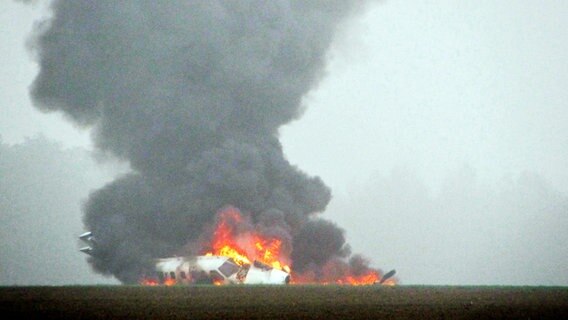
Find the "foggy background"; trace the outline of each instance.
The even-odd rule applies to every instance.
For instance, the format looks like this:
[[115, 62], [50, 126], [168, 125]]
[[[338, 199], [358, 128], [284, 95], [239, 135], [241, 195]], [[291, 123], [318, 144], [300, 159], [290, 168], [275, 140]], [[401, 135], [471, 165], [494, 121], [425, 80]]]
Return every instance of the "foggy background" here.
[[[328, 55], [327, 75], [317, 88], [304, 97], [305, 115], [279, 132], [288, 159], [310, 175], [319, 175], [332, 189], [333, 199], [324, 215], [344, 228], [353, 250], [369, 257], [375, 266], [385, 270], [396, 268], [401, 284], [475, 284], [568, 285], [566, 233], [568, 229], [567, 111], [565, 107], [568, 61], [564, 58], [568, 43], [568, 5], [558, 0], [526, 3], [514, 1], [479, 1], [470, 4], [447, 1], [412, 3], [386, 0], [342, 27]], [[89, 152], [92, 148], [88, 132], [74, 127], [59, 114], [42, 114], [31, 107], [28, 89], [38, 70], [25, 46], [34, 21], [45, 15], [45, 5], [28, 6], [8, 1], [0, 4], [1, 25], [0, 120], [0, 285], [114, 283], [113, 279], [92, 273], [75, 237], [83, 232], [80, 208], [90, 191], [100, 187], [114, 175], [126, 170], [124, 165], [106, 162], [98, 164]]]

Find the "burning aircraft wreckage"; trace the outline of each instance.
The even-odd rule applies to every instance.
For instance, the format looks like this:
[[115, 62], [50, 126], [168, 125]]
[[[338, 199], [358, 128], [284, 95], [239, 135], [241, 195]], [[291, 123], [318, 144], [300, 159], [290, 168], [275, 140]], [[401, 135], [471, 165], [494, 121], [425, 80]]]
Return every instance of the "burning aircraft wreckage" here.
[[[153, 259], [155, 274], [146, 276], [139, 282], [144, 285], [207, 284], [221, 285], [226, 284], [273, 284], [312, 283], [314, 279], [307, 279], [291, 282], [291, 268], [280, 260], [286, 261], [280, 255], [280, 248], [282, 241], [278, 239], [263, 238], [257, 234], [246, 232], [236, 236], [234, 228], [243, 223], [243, 218], [237, 209], [229, 207], [220, 213], [220, 218], [215, 229], [213, 243], [211, 244], [212, 252], [208, 252], [203, 255], [163, 258]], [[394, 269], [382, 276], [375, 270], [367, 270], [366, 274], [351, 274], [339, 279], [331, 279], [332, 283], [339, 284], [364, 285], [375, 284], [394, 285], [395, 281], [391, 278], [396, 274]], [[97, 257], [97, 241], [92, 232], [86, 232], [78, 237], [90, 246], [79, 249], [85, 253]], [[256, 257], [251, 261], [248, 255]]]
[[80, 250], [89, 254], [87, 261], [95, 272], [114, 277], [123, 283], [190, 283], [203, 281], [217, 283], [290, 283], [395, 284], [394, 271], [384, 275], [362, 256], [352, 254], [342, 228], [321, 216], [331, 199], [331, 190], [319, 177], [306, 174], [288, 161], [279, 140], [280, 128], [301, 116], [305, 106], [304, 98], [323, 77], [330, 47], [336, 30], [347, 20], [365, 9], [368, 1], [358, 0], [229, 0], [207, 1], [100, 0], [96, 1], [57, 0], [51, 2], [51, 12], [47, 20], [39, 23], [30, 43], [40, 69], [30, 91], [34, 105], [43, 111], [57, 111], [78, 125], [92, 129], [93, 145], [99, 154], [120, 159], [130, 165], [131, 171], [90, 194], [83, 206], [83, 224], [89, 232], [80, 237], [90, 245]]

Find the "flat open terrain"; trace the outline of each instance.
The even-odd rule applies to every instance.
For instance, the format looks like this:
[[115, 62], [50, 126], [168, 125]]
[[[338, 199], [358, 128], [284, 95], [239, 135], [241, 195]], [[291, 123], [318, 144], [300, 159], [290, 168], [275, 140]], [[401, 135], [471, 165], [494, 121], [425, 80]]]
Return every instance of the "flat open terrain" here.
[[259, 319], [290, 318], [333, 319], [373, 318], [468, 319], [491, 318], [530, 319], [568, 319], [568, 287], [446, 287], [406, 286], [390, 287], [370, 286], [360, 287], [338, 286], [295, 286], [238, 286], [152, 287], [130, 286], [80, 286], [58, 287], [0, 287], [0, 311], [4, 314], [14, 313], [20, 316], [40, 316], [47, 318], [120, 318], [138, 319], [149, 318], [212, 319]]

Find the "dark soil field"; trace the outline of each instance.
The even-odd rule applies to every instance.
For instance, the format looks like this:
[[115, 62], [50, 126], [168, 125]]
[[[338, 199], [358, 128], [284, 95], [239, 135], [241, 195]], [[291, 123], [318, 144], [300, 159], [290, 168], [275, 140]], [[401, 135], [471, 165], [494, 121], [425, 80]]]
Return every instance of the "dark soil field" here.
[[0, 287], [0, 309], [4, 315], [15, 314], [17, 318], [82, 318], [87, 319], [100, 318], [157, 319], [168, 318], [177, 319], [335, 319], [378, 319], [568, 319], [568, 287], [433, 287], [411, 286], [384, 287], [376, 286], [353, 287], [345, 286], [295, 286], [227, 286], [223, 287], [207, 286], [179, 287], [103, 286], [36, 287]]

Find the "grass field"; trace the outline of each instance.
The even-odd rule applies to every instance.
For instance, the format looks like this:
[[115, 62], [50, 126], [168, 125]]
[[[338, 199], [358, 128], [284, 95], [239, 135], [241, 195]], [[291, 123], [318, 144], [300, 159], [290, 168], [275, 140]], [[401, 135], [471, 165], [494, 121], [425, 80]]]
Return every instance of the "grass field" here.
[[452, 287], [410, 286], [385, 287], [375, 286], [354, 287], [344, 286], [295, 286], [236, 286], [152, 287], [130, 286], [76, 286], [54, 287], [0, 287], [0, 309], [3, 314], [15, 313], [17, 317], [68, 318], [99, 318], [160, 319], [164, 318], [181, 319], [295, 319], [365, 319], [369, 318], [404, 319], [568, 319], [568, 287]]

